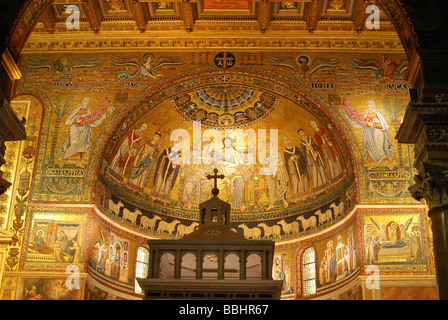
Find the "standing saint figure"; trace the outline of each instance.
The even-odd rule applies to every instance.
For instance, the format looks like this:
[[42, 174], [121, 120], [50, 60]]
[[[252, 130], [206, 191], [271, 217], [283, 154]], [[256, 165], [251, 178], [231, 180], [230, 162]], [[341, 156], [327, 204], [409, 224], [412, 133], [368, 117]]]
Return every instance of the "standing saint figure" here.
[[107, 116], [108, 111], [113, 113], [113, 108], [110, 104], [110, 102], [107, 98], [99, 108], [92, 113], [88, 106], [90, 102], [90, 98], [86, 97], [79, 106], [75, 108], [65, 121], [65, 125], [70, 127], [69, 133], [66, 139], [59, 149], [58, 152], [58, 158], [63, 158], [58, 166], [63, 167], [67, 159], [73, 157], [79, 158], [76, 164], [78, 167], [82, 167], [81, 161], [84, 159], [89, 152], [92, 141], [92, 128], [97, 127], [103, 123]]
[[387, 162], [388, 167], [392, 170], [394, 167], [391, 160], [394, 157], [393, 152], [393, 144], [386, 131], [389, 130], [390, 126], [382, 112], [376, 109], [376, 102], [371, 99], [367, 101], [368, 110], [360, 117], [356, 110], [344, 99], [342, 110], [345, 112], [345, 116], [352, 127], [361, 129], [364, 147], [364, 155], [366, 161], [374, 161], [368, 168], [372, 168], [383, 161]]
[[307, 160], [308, 167], [311, 178], [313, 182], [313, 190], [327, 182], [327, 178], [324, 169], [324, 163], [322, 154], [317, 145], [312, 137], [306, 135], [303, 129], [299, 129], [298, 132], [300, 139], [300, 145], [305, 156]]
[[342, 169], [338, 158], [334, 140], [333, 139], [326, 129], [322, 127], [317, 125], [318, 124], [314, 121], [309, 122], [315, 131], [314, 135], [314, 139], [317, 145], [321, 151], [325, 162], [327, 166], [331, 179], [336, 178], [342, 171]]
[[129, 132], [119, 148], [112, 161], [110, 166], [113, 171], [121, 176], [124, 176], [127, 166], [134, 161], [139, 149], [139, 143], [143, 138], [143, 133], [147, 128], [147, 124], [143, 123], [139, 129], [134, 129], [130, 132]]
[[115, 248], [115, 254], [111, 259], [111, 275], [110, 273], [111, 278], [118, 280], [119, 280], [120, 276], [120, 271], [122, 262], [121, 251], [121, 247], [118, 245], [116, 245]]
[[[269, 205], [266, 210], [274, 209], [274, 203], [277, 201], [282, 201], [285, 208], [289, 205], [286, 199], [288, 188], [288, 179], [285, 168], [283, 160], [277, 148], [275, 148], [275, 151], [267, 156], [261, 163], [263, 166], [260, 171], [260, 174], [264, 175], [265, 179], [265, 192], [268, 197], [269, 201]], [[274, 150], [272, 141], [268, 141], [268, 145], [267, 150]], [[277, 163], [277, 167], [273, 168], [270, 168], [270, 164]]]
[[293, 146], [289, 138], [286, 135], [282, 140], [285, 145], [285, 148], [283, 152], [284, 160], [286, 167], [287, 172], [289, 176], [292, 193], [292, 202], [296, 202], [298, 197], [301, 195], [301, 199], [304, 200], [304, 194], [309, 193], [309, 174], [307, 169], [307, 165], [305, 156], [302, 152], [301, 148]]
[[171, 191], [173, 188], [178, 176], [182, 159], [182, 153], [177, 144], [172, 147], [167, 147], [161, 154], [158, 159], [154, 176], [153, 190], [152, 190], [150, 202], [154, 202], [157, 199], [161, 200], [166, 205], [171, 198]]
[[129, 185], [134, 188], [141, 192], [143, 192], [149, 180], [150, 175], [153, 167], [157, 159], [158, 153], [158, 143], [162, 133], [156, 132], [153, 137], [152, 141], [145, 143], [140, 149], [130, 173], [129, 178]]

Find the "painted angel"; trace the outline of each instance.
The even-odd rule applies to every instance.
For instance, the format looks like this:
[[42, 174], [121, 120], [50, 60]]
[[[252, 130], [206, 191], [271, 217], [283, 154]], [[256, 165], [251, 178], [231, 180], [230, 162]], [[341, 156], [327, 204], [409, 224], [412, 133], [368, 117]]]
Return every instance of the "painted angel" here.
[[399, 227], [401, 231], [401, 234], [404, 236], [402, 237], [406, 237], [406, 234], [412, 222], [413, 218], [411, 218], [407, 220], [404, 224], [400, 224]]
[[385, 237], [386, 233], [386, 225], [382, 224], [381, 224], [373, 218], [371, 217], [370, 219], [377, 228], [380, 233], [381, 238]]
[[373, 70], [374, 75], [377, 82], [393, 81], [396, 78], [404, 74], [408, 68], [408, 60], [403, 59], [398, 63], [394, 60], [387, 56], [382, 56], [381, 61], [377, 59], [368, 59], [362, 60], [354, 58], [351, 58], [350, 64], [357, 69], [368, 69]]
[[59, 75], [63, 78], [71, 78], [73, 74], [74, 69], [85, 68], [91, 68], [100, 65], [102, 61], [102, 57], [84, 58], [68, 59], [70, 58], [64, 57], [60, 58], [56, 60], [50, 58], [46, 59], [41, 59], [28, 57], [27, 60], [28, 64], [28, 68], [33, 69], [46, 69], [50, 70]]
[[290, 57], [270, 57], [269, 61], [272, 65], [289, 68], [292, 72], [295, 77], [310, 80], [313, 74], [320, 69], [328, 67], [336, 67], [340, 62], [339, 58], [321, 58], [323, 57], [314, 58], [312, 62], [308, 55], [301, 55], [296, 58]]
[[139, 76], [144, 79], [153, 79], [162, 76], [156, 71], [160, 68], [165, 66], [182, 65], [184, 64], [185, 56], [177, 56], [173, 57], [167, 56], [160, 56], [156, 59], [153, 53], [146, 53], [141, 60], [138, 56], [123, 57], [111, 56], [112, 64], [113, 66], [126, 67], [131, 67], [136, 68], [134, 72], [130, 74], [129, 72], [124, 70], [119, 72], [118, 76], [118, 80], [123, 82], [136, 77]]

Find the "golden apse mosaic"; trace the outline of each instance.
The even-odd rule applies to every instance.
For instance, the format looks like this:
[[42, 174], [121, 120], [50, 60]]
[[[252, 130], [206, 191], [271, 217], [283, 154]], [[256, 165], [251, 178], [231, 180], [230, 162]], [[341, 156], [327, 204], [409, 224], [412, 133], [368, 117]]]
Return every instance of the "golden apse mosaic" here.
[[[16, 259], [10, 254], [11, 270], [42, 270], [45, 259], [50, 270], [61, 270], [65, 264], [75, 263], [102, 281], [109, 281], [126, 292], [132, 291], [136, 248], [147, 238], [178, 238], [194, 230], [198, 220], [197, 205], [211, 196], [211, 181], [205, 178], [215, 167], [226, 176], [219, 184], [220, 197], [232, 205], [232, 229], [250, 239], [271, 239], [285, 241], [311, 236], [343, 221], [357, 204], [413, 204], [407, 189], [412, 182], [412, 153], [408, 146], [398, 144], [394, 139], [408, 99], [408, 85], [402, 76], [408, 65], [404, 55], [252, 52], [137, 52], [133, 54], [110, 52], [79, 54], [70, 53], [25, 55], [21, 62], [22, 79], [16, 84], [16, 101], [26, 97], [41, 108], [29, 112], [28, 119], [39, 129], [29, 133], [28, 150], [33, 149], [33, 162], [24, 166], [32, 181], [26, 193], [27, 198], [15, 198], [27, 213], [27, 224], [19, 228]], [[407, 220], [371, 214], [343, 230], [315, 243], [318, 286], [320, 290], [358, 272], [361, 264], [390, 265], [416, 265], [419, 272], [426, 272], [428, 257], [423, 234], [418, 228], [419, 218], [410, 214]], [[289, 280], [283, 292], [285, 296], [298, 294], [293, 243], [279, 250], [278, 262]], [[93, 204], [101, 214], [100, 223], [95, 222], [96, 211], [87, 208]], [[268, 170], [271, 160], [279, 164], [275, 173]], [[386, 231], [397, 224], [396, 233]], [[374, 248], [374, 241], [380, 241], [382, 246]], [[52, 204], [51, 210], [40, 203]], [[74, 209], [63, 211], [64, 205]]]

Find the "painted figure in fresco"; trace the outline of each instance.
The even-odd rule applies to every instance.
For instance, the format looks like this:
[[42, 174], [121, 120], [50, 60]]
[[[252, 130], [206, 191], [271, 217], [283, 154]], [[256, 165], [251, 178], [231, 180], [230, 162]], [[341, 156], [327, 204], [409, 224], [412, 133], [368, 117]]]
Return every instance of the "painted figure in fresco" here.
[[323, 285], [327, 283], [329, 283], [334, 282], [336, 274], [336, 260], [334, 252], [334, 247], [333, 242], [334, 241], [330, 240], [327, 243], [326, 250], [325, 248], [324, 256], [321, 262], [319, 274], [320, 274], [320, 283]]
[[352, 127], [361, 129], [364, 147], [365, 161], [373, 162], [369, 168], [369, 169], [373, 168], [382, 161], [386, 161], [389, 168], [392, 170], [394, 167], [391, 161], [394, 156], [393, 153], [393, 144], [386, 132], [391, 128], [382, 112], [376, 109], [376, 102], [371, 99], [367, 101], [368, 111], [363, 114], [363, 116], [366, 121], [362, 123], [354, 119], [347, 109], [343, 108], [346, 118]]
[[345, 255], [348, 268], [348, 272], [350, 273], [357, 268], [358, 265], [357, 260], [357, 253], [356, 242], [354, 241], [353, 230], [351, 227], [347, 234], [347, 240], [346, 251]]
[[180, 151], [178, 145], [174, 145], [173, 147], [169, 147], [162, 152], [158, 159], [154, 177], [153, 185], [153, 189], [151, 195], [151, 202], [152, 202], [158, 199], [167, 204], [170, 199], [170, 194], [177, 180], [180, 168], [182, 157], [181, 149]]
[[90, 98], [86, 97], [79, 106], [75, 108], [65, 121], [65, 125], [70, 127], [69, 133], [66, 139], [58, 151], [58, 157], [63, 159], [58, 166], [63, 167], [66, 160], [72, 157], [78, 157], [77, 166], [82, 168], [81, 160], [83, 160], [89, 152], [92, 141], [92, 129], [102, 124], [106, 119], [108, 112], [113, 112], [113, 107], [105, 104], [101, 106], [92, 114], [92, 112], [89, 108]]
[[143, 192], [149, 180], [152, 169], [157, 159], [158, 155], [158, 142], [161, 137], [161, 133], [156, 132], [153, 137], [152, 141], [145, 143], [140, 149], [137, 155], [133, 166], [130, 172], [128, 184], [137, 189], [138, 191]]
[[421, 262], [421, 261], [423, 257], [422, 245], [421, 241], [422, 241], [420, 229], [418, 226], [413, 228], [414, 229], [410, 232], [411, 244], [411, 260], [409, 261], [416, 262]]
[[71, 239], [69, 239], [66, 233], [63, 230], [59, 231], [59, 236], [57, 240], [58, 244], [60, 244], [59, 250], [57, 253], [57, 260], [63, 262], [71, 263], [78, 262], [79, 259], [80, 249], [77, 239], [78, 233]]
[[37, 234], [33, 241], [33, 249], [38, 252], [42, 254], [53, 254], [53, 250], [48, 246], [43, 237], [44, 235], [44, 231], [40, 230], [37, 233]]
[[31, 289], [25, 289], [26, 293], [25, 294], [25, 300], [40, 300], [42, 297], [42, 295], [37, 293], [37, 288], [34, 284], [32, 287], [31, 285]]
[[309, 177], [305, 155], [302, 152], [301, 148], [293, 146], [289, 138], [285, 136], [282, 140], [285, 145], [285, 148], [283, 152], [284, 160], [289, 177], [290, 184], [292, 193], [292, 201], [293, 203], [298, 201], [297, 197], [301, 196], [304, 201], [304, 194], [308, 194], [310, 186]]
[[395, 241], [399, 240], [398, 231], [398, 227], [397, 223], [393, 222], [391, 222], [391, 224], [387, 226], [387, 233], [390, 241]]
[[380, 249], [380, 243], [379, 236], [375, 233], [371, 233], [367, 235], [366, 240], [366, 260], [367, 264], [374, 264], [378, 259], [378, 253]]
[[76, 299], [77, 295], [77, 290], [72, 289], [70, 290], [66, 287], [65, 282], [61, 280], [47, 280], [45, 287], [45, 293], [43, 297], [46, 300], [69, 300]]
[[282, 288], [282, 292], [285, 292], [285, 283], [286, 277], [284, 269], [284, 256], [282, 255], [283, 256], [278, 256], [274, 257], [273, 265], [274, 269], [274, 280], [281, 280], [283, 281]]
[[286, 265], [285, 268], [285, 294], [292, 293], [294, 292], [293, 287], [293, 278], [292, 271], [290, 265]]
[[173, 57], [167, 56], [161, 56], [156, 59], [153, 53], [147, 53], [143, 56], [141, 62], [139, 57], [134, 56], [128, 57], [123, 57], [111, 56], [112, 61], [112, 65], [121, 67], [125, 67], [127, 66], [131, 67], [136, 68], [135, 72], [129, 75], [128, 71], [120, 71], [118, 75], [118, 80], [124, 82], [139, 76], [143, 79], [153, 79], [162, 76], [157, 73], [157, 69], [165, 66], [184, 65], [185, 56], [177, 56]]
[[121, 260], [121, 247], [118, 245], [116, 245], [115, 248], [115, 253], [111, 260], [111, 275], [110, 273], [111, 278], [118, 280], [120, 276]]
[[70, 245], [68, 238], [66, 234], [62, 229], [60, 232], [59, 230], [59, 236], [58, 240], [61, 244], [60, 250], [59, 253], [67, 253], [69, 249]]
[[314, 139], [318, 147], [321, 151], [325, 162], [328, 169], [329, 175], [332, 179], [336, 178], [342, 171], [335, 144], [334, 140], [324, 127], [318, 126], [315, 121], [309, 122], [315, 131], [314, 135]]
[[312, 137], [306, 135], [303, 129], [299, 129], [297, 132], [300, 138], [300, 144], [302, 151], [306, 158], [310, 176], [313, 183], [313, 190], [327, 182], [327, 178], [324, 170], [325, 166], [323, 159], [323, 155]]
[[113, 171], [121, 176], [124, 176], [127, 166], [133, 163], [138, 152], [139, 148], [141, 144], [140, 142], [143, 138], [143, 133], [147, 128], [147, 124], [143, 123], [139, 129], [134, 129], [130, 132], [128, 134], [125, 139], [122, 143], [114, 157], [111, 163], [111, 168]]
[[[274, 208], [274, 203], [278, 201], [282, 201], [285, 208], [289, 205], [286, 199], [287, 193], [289, 187], [288, 183], [288, 179], [282, 157], [278, 151], [274, 151], [274, 153], [267, 156], [260, 164], [264, 167], [260, 170], [265, 178], [265, 191], [267, 196], [269, 200], [269, 207], [265, 210], [269, 210]], [[269, 164], [272, 163], [277, 163], [277, 167], [270, 171]], [[271, 150], [273, 147], [273, 141], [268, 142], [267, 150]], [[278, 150], [276, 148], [272, 150]]]

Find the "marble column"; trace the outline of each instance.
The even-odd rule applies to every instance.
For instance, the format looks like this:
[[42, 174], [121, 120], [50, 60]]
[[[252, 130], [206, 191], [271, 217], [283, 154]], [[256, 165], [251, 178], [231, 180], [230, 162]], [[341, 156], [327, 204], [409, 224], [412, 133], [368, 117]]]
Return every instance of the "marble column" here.
[[415, 183], [410, 189], [412, 196], [418, 200], [425, 198], [429, 208], [428, 214], [431, 220], [436, 275], [439, 299], [444, 300], [448, 300], [448, 191], [448, 163], [443, 166], [439, 166], [431, 165], [427, 163], [423, 163], [423, 170], [420, 170], [418, 175], [414, 178]]

